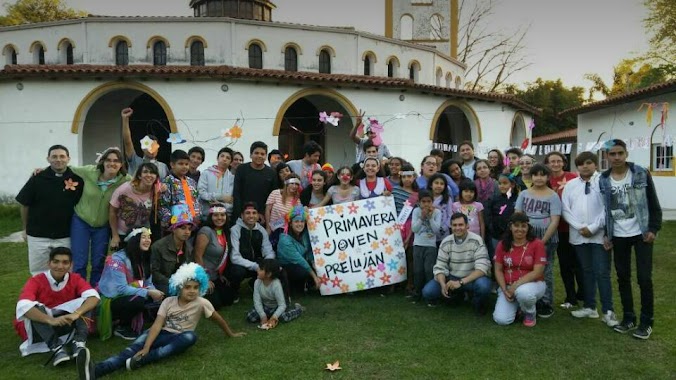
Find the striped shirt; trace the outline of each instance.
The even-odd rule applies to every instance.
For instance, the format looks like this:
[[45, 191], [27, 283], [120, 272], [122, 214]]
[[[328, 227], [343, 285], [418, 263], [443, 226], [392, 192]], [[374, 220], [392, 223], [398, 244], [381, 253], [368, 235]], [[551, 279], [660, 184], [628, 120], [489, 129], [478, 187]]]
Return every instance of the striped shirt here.
[[450, 235], [441, 242], [436, 263], [433, 269], [434, 277], [438, 274], [443, 274], [447, 277], [450, 275], [461, 278], [466, 276], [475, 270], [480, 270], [485, 275], [489, 275], [491, 266], [487, 250], [481, 237], [474, 233], [468, 231], [467, 236], [463, 242], [459, 244], [455, 241], [454, 235]]

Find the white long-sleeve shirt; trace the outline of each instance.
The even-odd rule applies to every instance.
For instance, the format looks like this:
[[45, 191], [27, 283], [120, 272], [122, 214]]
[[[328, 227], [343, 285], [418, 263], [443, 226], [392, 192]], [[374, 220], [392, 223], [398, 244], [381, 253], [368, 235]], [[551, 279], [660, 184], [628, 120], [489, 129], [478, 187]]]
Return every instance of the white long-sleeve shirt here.
[[[595, 173], [590, 180], [590, 194], [585, 194], [586, 181], [579, 177], [569, 181], [564, 188], [562, 195], [562, 216], [567, 221], [570, 226], [570, 233], [569, 237], [571, 245], [579, 245], [588, 243], [603, 244], [605, 220], [605, 209], [599, 187], [599, 173]], [[593, 235], [588, 238], [581, 235], [579, 231], [586, 226]]]

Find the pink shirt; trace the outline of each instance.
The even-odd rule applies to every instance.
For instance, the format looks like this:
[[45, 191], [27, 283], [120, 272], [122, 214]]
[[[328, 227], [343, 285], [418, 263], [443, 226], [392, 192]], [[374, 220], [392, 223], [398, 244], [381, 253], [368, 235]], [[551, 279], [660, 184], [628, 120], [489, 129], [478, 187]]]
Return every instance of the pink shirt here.
[[117, 214], [117, 224], [118, 234], [127, 235], [133, 228], [145, 226], [149, 226], [152, 207], [152, 191], [145, 194], [139, 194], [135, 193], [130, 182], [126, 182], [118, 187], [113, 193], [110, 201], [110, 205], [118, 209]]

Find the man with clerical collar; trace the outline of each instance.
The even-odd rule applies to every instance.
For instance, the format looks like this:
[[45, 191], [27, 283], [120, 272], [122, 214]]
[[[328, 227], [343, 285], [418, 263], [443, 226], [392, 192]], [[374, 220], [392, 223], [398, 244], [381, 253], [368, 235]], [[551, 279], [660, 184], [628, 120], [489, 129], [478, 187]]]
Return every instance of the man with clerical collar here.
[[98, 293], [81, 276], [74, 272], [70, 273], [72, 266], [72, 253], [68, 247], [56, 247], [49, 253], [49, 269], [30, 278], [20, 293], [16, 308], [16, 318], [14, 325], [17, 332], [24, 340], [19, 348], [23, 357], [34, 353], [51, 352], [54, 366], [70, 360], [72, 356], [66, 351], [71, 345], [73, 357], [85, 347], [88, 331], [88, 326], [85, 320], [87, 314], [97, 306], [100, 298]]
[[464, 213], [454, 213], [451, 217], [451, 223], [452, 235], [444, 238], [440, 244], [436, 263], [433, 269], [435, 278], [427, 283], [422, 291], [423, 298], [430, 302], [429, 306], [434, 306], [434, 302], [442, 297], [447, 299], [456, 294], [472, 293], [472, 302], [475, 312], [481, 315], [485, 314], [485, 302], [491, 291], [491, 282], [488, 276], [490, 272], [491, 265], [485, 245], [481, 237], [469, 231], [468, 218]]
[[[158, 167], [159, 177], [160, 181], [166, 177], [169, 173], [169, 169], [165, 163], [161, 162], [156, 159], [159, 151], [159, 145], [158, 138], [152, 135], [148, 135], [141, 141], [142, 145], [143, 157], [139, 157], [136, 153], [133, 143], [130, 128], [130, 119], [134, 111], [130, 108], [126, 108], [121, 111], [122, 123], [122, 133], [125, 153], [128, 164], [128, 172], [133, 174], [142, 163], [147, 162], [153, 163]], [[150, 141], [147, 147], [143, 147], [144, 140]]]
[[47, 159], [50, 166], [30, 178], [16, 197], [16, 201], [22, 205], [21, 214], [23, 226], [23, 237], [28, 243], [29, 267], [32, 276], [48, 270], [49, 252], [56, 247], [70, 247], [70, 227], [75, 205], [79, 202], [83, 189], [83, 179], [72, 172], [68, 165], [70, 159], [68, 149], [62, 145], [55, 145], [49, 148]]

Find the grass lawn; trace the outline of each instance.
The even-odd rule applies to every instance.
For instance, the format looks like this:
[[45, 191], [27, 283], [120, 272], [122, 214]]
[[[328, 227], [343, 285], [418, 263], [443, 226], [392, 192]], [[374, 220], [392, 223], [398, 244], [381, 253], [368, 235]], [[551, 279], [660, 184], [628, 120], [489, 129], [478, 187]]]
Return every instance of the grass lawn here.
[[[308, 310], [301, 318], [271, 331], [260, 331], [245, 321], [245, 313], [253, 305], [248, 292], [239, 304], [220, 311], [234, 329], [249, 333], [245, 338], [228, 338], [211, 322], [202, 320], [198, 328], [199, 342], [186, 353], [173, 359], [143, 368], [134, 373], [120, 371], [110, 377], [124, 379], [165, 379], [189, 376], [196, 379], [285, 378], [319, 379], [468, 378], [556, 378], [661, 379], [676, 378], [676, 309], [674, 288], [676, 280], [676, 223], [667, 223], [659, 237], [654, 256], [655, 311], [656, 319], [654, 332], [650, 340], [642, 341], [613, 332], [598, 320], [578, 320], [559, 308], [551, 319], [539, 319], [536, 328], [525, 328], [520, 323], [506, 327], [498, 327], [489, 316], [475, 317], [469, 305], [431, 308], [409, 303], [400, 292], [384, 297], [374, 294], [323, 297], [309, 296], [299, 300]], [[11, 326], [18, 294], [28, 275], [25, 244], [0, 243], [0, 280], [7, 292], [2, 297], [0, 312], [4, 321], [0, 326], [0, 363], [3, 379], [36, 379], [50, 377], [77, 378], [75, 367], [71, 362], [63, 368], [41, 367], [48, 356], [39, 354], [21, 359], [18, 349], [20, 343]], [[127, 342], [114, 338], [104, 343], [93, 337], [89, 344], [94, 360], [100, 360], [124, 348]], [[326, 363], [340, 360], [343, 371], [331, 373], [323, 370]], [[556, 301], [563, 300], [563, 287], [556, 271]], [[614, 298], [616, 311], [622, 312], [618, 294]], [[618, 288], [613, 277], [613, 288]]]

